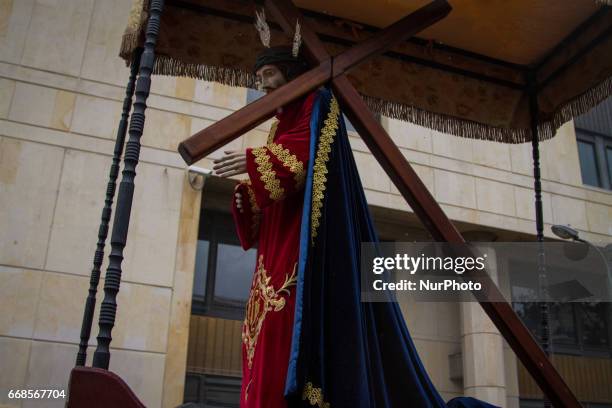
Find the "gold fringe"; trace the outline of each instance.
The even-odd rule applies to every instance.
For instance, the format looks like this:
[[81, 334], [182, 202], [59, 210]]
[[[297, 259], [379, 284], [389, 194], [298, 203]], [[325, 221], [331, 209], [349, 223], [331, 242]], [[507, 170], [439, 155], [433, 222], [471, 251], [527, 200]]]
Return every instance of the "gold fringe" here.
[[[515, 144], [531, 141], [531, 130], [527, 128], [500, 128], [443, 114], [431, 112], [412, 106], [396, 102], [388, 101], [373, 97], [362, 95], [363, 99], [372, 111], [391, 118], [406, 121], [441, 132], [467, 138]], [[234, 68], [221, 67], [187, 63], [165, 55], [157, 55], [154, 67], [153, 73], [159, 75], [183, 76], [220, 83], [231, 86], [255, 88], [255, 76], [250, 72]], [[559, 127], [568, 121], [586, 112], [612, 94], [612, 76], [594, 87], [558, 108], [553, 114], [551, 119], [539, 124], [539, 141], [551, 139]], [[139, 35], [134, 33], [124, 35], [121, 47], [121, 55], [129, 65], [133, 51], [139, 44]]]

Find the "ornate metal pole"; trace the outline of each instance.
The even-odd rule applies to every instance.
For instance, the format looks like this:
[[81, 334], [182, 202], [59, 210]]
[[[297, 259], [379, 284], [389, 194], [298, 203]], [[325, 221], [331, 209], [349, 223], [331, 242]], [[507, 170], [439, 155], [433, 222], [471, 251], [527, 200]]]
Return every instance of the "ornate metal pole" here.
[[[539, 110], [537, 98], [536, 72], [532, 70], [527, 74], [532, 142], [532, 152], [534, 179], [535, 205], [536, 225], [536, 237], [538, 245], [538, 257], [537, 261], [538, 273], [538, 294], [540, 298], [540, 344], [543, 350], [550, 359], [551, 354], [548, 298], [547, 279], [545, 265], [545, 254], [543, 246], [544, 236], [543, 208], [542, 204], [541, 183], [538, 122]], [[547, 408], [551, 406], [550, 401], [544, 393], [544, 407]]]
[[124, 161], [124, 168], [119, 190], [111, 240], [111, 252], [109, 256], [109, 264], [106, 272], [104, 289], [105, 295], [100, 310], [98, 343], [93, 359], [93, 367], [108, 369], [110, 358], [110, 351], [111, 333], [114, 325], [117, 307], [116, 296], [119, 290], [122, 270], [123, 250], [126, 244], [134, 190], [134, 183], [140, 150], [140, 140], [142, 136], [145, 118], [146, 102], [150, 90], [151, 78], [155, 57], [155, 48], [159, 31], [164, 0], [151, 0], [145, 37], [144, 50], [141, 57], [135, 94], [134, 110], [130, 120], [129, 133], [129, 139], [127, 143]]
[[93, 317], [96, 301], [97, 288], [99, 283], [100, 275], [100, 269], [103, 261], [106, 238], [108, 234], [109, 224], [112, 212], [112, 208], [116, 187], [116, 182], [119, 171], [119, 166], [123, 151], [127, 129], [129, 115], [132, 103], [132, 98], [134, 93], [136, 76], [140, 62], [140, 58], [143, 50], [139, 48], [134, 52], [129, 79], [126, 88], [126, 93], [124, 98], [121, 118], [118, 127], [113, 157], [108, 179], [104, 209], [102, 211], [96, 250], [94, 256], [91, 274], [89, 292], [86, 301], [83, 317], [80, 339], [79, 350], [77, 354], [76, 366], [85, 366], [87, 347], [90, 336]]

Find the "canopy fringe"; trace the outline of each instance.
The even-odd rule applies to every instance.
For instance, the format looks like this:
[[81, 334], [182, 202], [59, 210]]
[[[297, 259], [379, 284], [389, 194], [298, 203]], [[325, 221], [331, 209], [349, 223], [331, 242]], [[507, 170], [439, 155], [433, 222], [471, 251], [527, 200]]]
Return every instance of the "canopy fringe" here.
[[[409, 122], [441, 132], [467, 138], [515, 144], [531, 141], [531, 130], [527, 128], [519, 129], [504, 128], [485, 125], [480, 123], [420, 109], [412, 106], [362, 95], [369, 108], [376, 113], [392, 118]], [[154, 67], [153, 73], [160, 75], [183, 76], [219, 83], [231, 86], [255, 88], [255, 78], [252, 73], [234, 68], [220, 67], [185, 63], [180, 60], [164, 55], [157, 55]], [[539, 124], [539, 141], [551, 139], [558, 128], [568, 121], [584, 113], [601, 102], [612, 94], [612, 76], [560, 107], [549, 120]], [[138, 44], [138, 34], [124, 36], [121, 52], [129, 55], [135, 47], [130, 44]]]

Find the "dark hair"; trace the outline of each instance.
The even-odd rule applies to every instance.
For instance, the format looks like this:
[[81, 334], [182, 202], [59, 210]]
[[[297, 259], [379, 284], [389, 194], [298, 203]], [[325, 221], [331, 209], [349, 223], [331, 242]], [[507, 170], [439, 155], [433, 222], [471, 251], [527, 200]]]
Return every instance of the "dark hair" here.
[[266, 48], [257, 56], [253, 71], [255, 72], [263, 66], [266, 65], [274, 65], [279, 68], [286, 80], [289, 81], [295, 78], [307, 70], [308, 66], [301, 56], [294, 57], [292, 54], [292, 48], [288, 46], [276, 46], [274, 47]]
[[303, 73], [307, 71], [307, 67], [305, 64], [293, 62], [281, 62], [273, 64], [280, 70], [284, 77], [287, 82], [291, 81]]

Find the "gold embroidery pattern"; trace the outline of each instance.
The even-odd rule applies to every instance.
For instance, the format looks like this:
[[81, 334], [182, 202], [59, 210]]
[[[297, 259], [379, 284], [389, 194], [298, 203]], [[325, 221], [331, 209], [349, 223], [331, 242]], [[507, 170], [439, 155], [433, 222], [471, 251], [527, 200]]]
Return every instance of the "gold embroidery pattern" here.
[[279, 123], [278, 119], [277, 121], [275, 121], [271, 124], [270, 131], [268, 136], [267, 143], [268, 145], [273, 142], [277, 129]]
[[295, 155], [291, 153], [289, 149], [283, 147], [281, 144], [272, 143], [268, 145], [268, 149], [282, 162], [284, 166], [288, 168], [294, 174], [294, 178], [296, 183], [296, 188], [298, 188], [304, 183], [305, 177], [304, 165]]
[[278, 312], [284, 308], [286, 301], [285, 297], [280, 296], [283, 291], [289, 296], [290, 292], [288, 288], [296, 285], [297, 280], [296, 273], [296, 262], [291, 276], [286, 276], [283, 285], [276, 291], [270, 282], [271, 278], [268, 276], [263, 264], [263, 255], [259, 255], [258, 266], [249, 298], [246, 309], [246, 315], [243, 328], [242, 336], [242, 340], [246, 347], [248, 364], [250, 370], [252, 367], [252, 362], [258, 337], [264, 322], [267, 313], [271, 311]]
[[324, 402], [323, 392], [321, 388], [315, 388], [311, 382], [307, 382], [305, 386], [302, 396], [302, 400], [307, 400], [313, 406], [317, 406], [321, 408], [330, 408], [331, 406], [329, 402]]
[[260, 174], [260, 178], [264, 184], [265, 189], [270, 192], [270, 197], [274, 200], [279, 200], [284, 195], [284, 189], [280, 186], [280, 182], [276, 177], [276, 173], [273, 169], [267, 153], [267, 149], [266, 146], [252, 149], [252, 152], [255, 157], [255, 161], [257, 164], [257, 170]]
[[251, 236], [254, 237], [258, 230], [261, 217], [260, 210], [257, 204], [254, 191], [253, 191], [250, 179], [246, 179], [239, 182], [245, 185], [247, 190], [249, 202], [251, 210], [252, 215], [251, 224], [252, 222], [251, 231]]
[[326, 119], [325, 118], [324, 126], [321, 132], [318, 148], [314, 166], [311, 219], [311, 242], [314, 243], [314, 239], [317, 235], [317, 229], [319, 225], [321, 214], [322, 201], [324, 197], [325, 184], [327, 180], [326, 176], [327, 172], [327, 163], [329, 159], [329, 155], [336, 131], [338, 127], [339, 106], [337, 101], [333, 96], [330, 105], [330, 110]]

